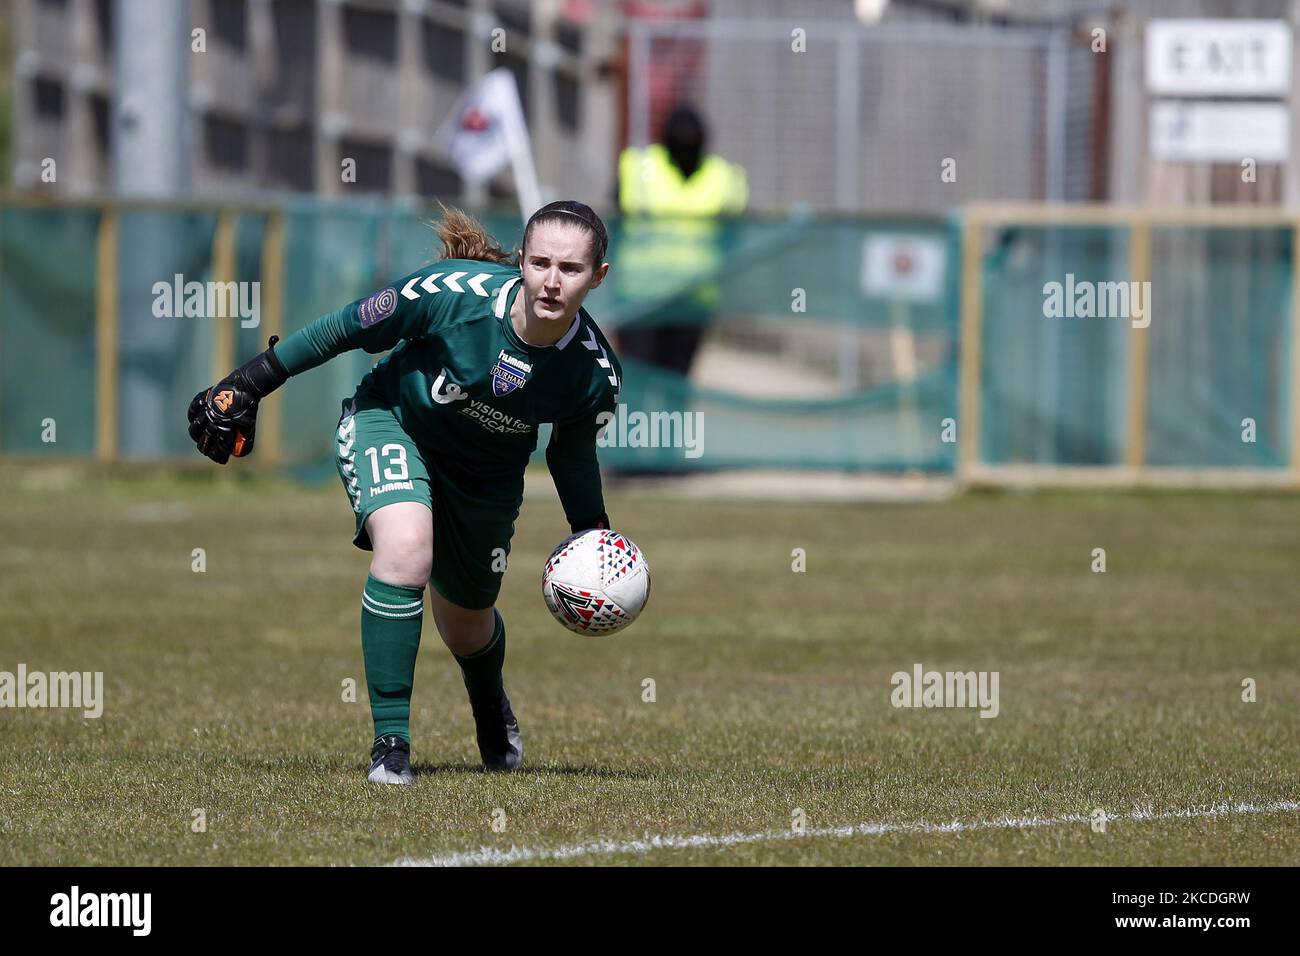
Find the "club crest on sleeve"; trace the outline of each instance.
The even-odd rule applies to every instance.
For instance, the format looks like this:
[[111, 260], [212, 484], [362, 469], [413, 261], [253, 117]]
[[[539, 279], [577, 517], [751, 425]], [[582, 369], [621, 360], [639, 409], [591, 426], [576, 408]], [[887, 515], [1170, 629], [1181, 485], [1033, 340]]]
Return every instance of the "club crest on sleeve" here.
[[389, 317], [394, 313], [397, 303], [396, 291], [392, 287], [383, 289], [364, 300], [358, 307], [358, 313], [362, 328], [368, 328]]
[[527, 376], [531, 371], [531, 365], [509, 354], [503, 349], [499, 354], [497, 361], [492, 370], [492, 387], [494, 396], [501, 397], [525, 386], [527, 380]]

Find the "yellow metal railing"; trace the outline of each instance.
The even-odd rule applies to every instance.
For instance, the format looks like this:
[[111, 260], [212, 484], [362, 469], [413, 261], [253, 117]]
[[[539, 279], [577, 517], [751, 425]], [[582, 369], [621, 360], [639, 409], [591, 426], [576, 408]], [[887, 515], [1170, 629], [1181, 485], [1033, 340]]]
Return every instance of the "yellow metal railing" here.
[[101, 462], [116, 460], [118, 450], [118, 235], [119, 218], [115, 211], [105, 210], [100, 220], [97, 241], [95, 329], [96, 349], [96, 456]]

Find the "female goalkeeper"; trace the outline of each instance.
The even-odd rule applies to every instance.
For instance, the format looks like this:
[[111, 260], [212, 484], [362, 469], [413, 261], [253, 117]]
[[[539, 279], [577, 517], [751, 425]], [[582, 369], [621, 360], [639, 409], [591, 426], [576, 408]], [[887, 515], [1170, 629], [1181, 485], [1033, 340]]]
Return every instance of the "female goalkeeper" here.
[[343, 406], [337, 432], [338, 468], [356, 516], [355, 546], [373, 552], [362, 598], [361, 642], [375, 732], [368, 780], [379, 783], [410, 784], [410, 702], [421, 631], [426, 580], [436, 628], [463, 671], [485, 768], [514, 771], [523, 761], [522, 738], [502, 681], [506, 628], [495, 606], [522, 497], [524, 468], [536, 444], [539, 423], [554, 423], [546, 459], [572, 531], [608, 527], [596, 454], [597, 416], [615, 409], [622, 370], [607, 341], [581, 304], [608, 274], [606, 226], [587, 204], [562, 200], [546, 205], [528, 220], [517, 260], [493, 243], [477, 220], [450, 208], [437, 228], [443, 258], [294, 333], [196, 396], [189, 409], [190, 434], [201, 452], [220, 464], [252, 452], [257, 402], [290, 378], [352, 348], [392, 352], [369, 371]]

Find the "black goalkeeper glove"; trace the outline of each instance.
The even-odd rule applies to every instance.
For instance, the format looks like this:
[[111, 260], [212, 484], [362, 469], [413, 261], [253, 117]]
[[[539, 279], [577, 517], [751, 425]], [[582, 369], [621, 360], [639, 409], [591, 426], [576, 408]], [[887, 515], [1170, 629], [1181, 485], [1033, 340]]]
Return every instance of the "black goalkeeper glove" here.
[[198, 393], [191, 402], [188, 410], [189, 432], [199, 451], [219, 464], [226, 464], [230, 457], [243, 457], [252, 452], [259, 400], [272, 392], [289, 378], [289, 374], [273, 351], [279, 336], [271, 336], [267, 350], [232, 372], [218, 383]]
[[603, 512], [600, 515], [590, 519], [571, 523], [571, 533], [577, 534], [583, 531], [593, 529], [600, 529], [609, 530], [611, 526], [609, 518], [607, 514]]

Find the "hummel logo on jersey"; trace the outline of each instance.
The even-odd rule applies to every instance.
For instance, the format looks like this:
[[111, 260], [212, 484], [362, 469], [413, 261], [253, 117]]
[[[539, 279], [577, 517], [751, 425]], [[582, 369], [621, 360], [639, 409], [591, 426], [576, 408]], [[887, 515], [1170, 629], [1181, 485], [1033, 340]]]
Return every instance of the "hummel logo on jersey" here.
[[526, 376], [531, 372], [531, 365], [510, 355], [503, 349], [500, 353], [496, 364], [492, 370], [492, 380], [493, 394], [498, 397], [508, 394], [525, 385], [527, 380]]
[[[418, 275], [411, 278], [401, 290], [402, 296], [410, 300], [418, 299], [422, 293], [436, 294], [445, 290], [460, 293], [467, 291], [459, 282], [470, 273], [461, 271], [449, 274], [433, 273], [423, 278]], [[489, 273], [478, 273], [464, 283], [475, 294], [486, 299], [490, 294], [481, 284], [493, 276]], [[442, 278], [443, 288], [438, 288], [437, 281]]]

